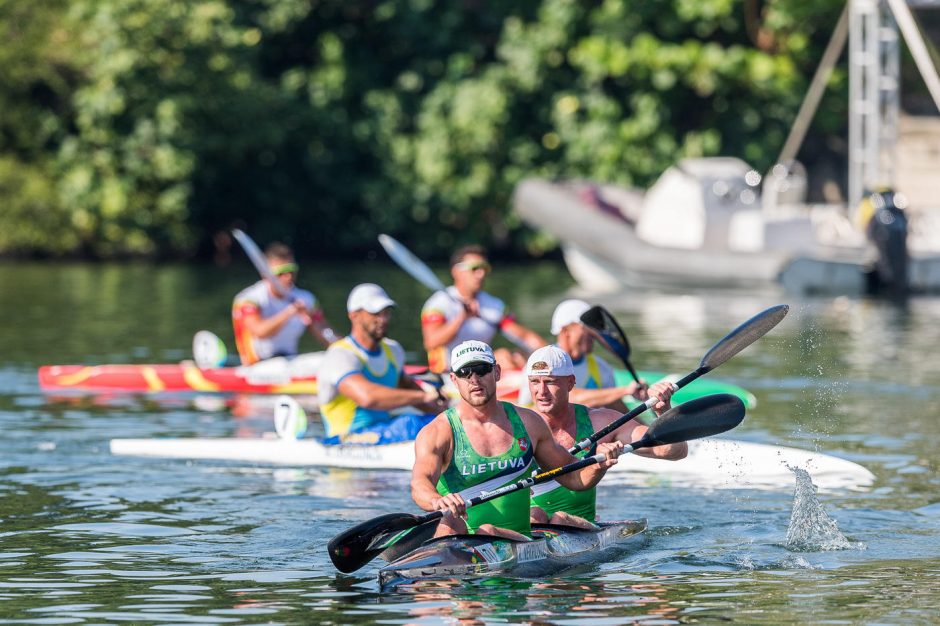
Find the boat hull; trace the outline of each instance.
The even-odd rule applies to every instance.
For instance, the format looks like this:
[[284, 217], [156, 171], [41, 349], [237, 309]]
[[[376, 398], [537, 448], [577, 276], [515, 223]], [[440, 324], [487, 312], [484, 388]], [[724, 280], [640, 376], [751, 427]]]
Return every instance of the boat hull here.
[[[839, 457], [794, 448], [716, 438], [710, 438], [689, 442], [688, 458], [674, 462], [648, 458], [634, 454], [621, 456], [618, 463], [608, 472], [603, 484], [668, 485], [679, 487], [702, 487], [716, 489], [791, 489], [795, 482], [790, 466], [806, 469], [821, 490], [862, 489], [873, 484], [875, 477], [870, 471], [860, 465]], [[314, 439], [289, 440], [272, 437], [261, 438], [111, 439], [110, 446], [111, 454], [125, 456], [211, 460], [286, 466], [331, 467], [368, 470], [411, 470], [414, 464], [413, 441], [382, 445], [326, 445]]]
[[[521, 182], [516, 189], [513, 200], [514, 209], [527, 224], [553, 235], [560, 243], [570, 272], [583, 287], [597, 291], [614, 291], [628, 285], [653, 283], [718, 288], [763, 288], [779, 284], [791, 292], [860, 294], [867, 290], [877, 255], [872, 247], [854, 237], [828, 245], [792, 236], [783, 237], [781, 241], [768, 241], [760, 248], [745, 236], [734, 237], [729, 215], [717, 209], [716, 221], [700, 246], [668, 246], [642, 239], [632, 221], [584, 202], [575, 191], [562, 184], [530, 178]], [[909, 253], [909, 287], [916, 292], [934, 292], [940, 290], [940, 252], [912, 248]], [[675, 243], [676, 228], [667, 231], [665, 243]], [[631, 213], [638, 214], [642, 200], [634, 199]], [[832, 217], [821, 207], [815, 213], [821, 216]], [[782, 233], [788, 220], [781, 220]], [[813, 207], [805, 207], [805, 211], [812, 213]]]
[[480, 535], [462, 535], [433, 539], [380, 569], [378, 576], [381, 588], [433, 579], [464, 579], [476, 577], [507, 576], [526, 578], [551, 576], [575, 567], [599, 563], [639, 548], [645, 541], [647, 523], [645, 519], [600, 524], [599, 530], [591, 530], [552, 525], [533, 525], [533, 541], [523, 542]]

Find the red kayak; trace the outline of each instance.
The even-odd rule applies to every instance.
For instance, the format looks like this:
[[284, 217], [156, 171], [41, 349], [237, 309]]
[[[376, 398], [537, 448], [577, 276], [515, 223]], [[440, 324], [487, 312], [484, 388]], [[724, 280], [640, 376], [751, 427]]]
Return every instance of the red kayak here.
[[[285, 368], [231, 367], [200, 369], [191, 360], [176, 364], [109, 364], [92, 366], [74, 365], [60, 365], [40, 366], [38, 373], [40, 387], [46, 391], [76, 391], [142, 393], [169, 392], [201, 392], [271, 394], [317, 394], [317, 376], [292, 376]], [[521, 375], [521, 371], [508, 373], [500, 387], [500, 397], [509, 398], [517, 396]], [[411, 375], [427, 373], [427, 366], [409, 365], [404, 370]]]

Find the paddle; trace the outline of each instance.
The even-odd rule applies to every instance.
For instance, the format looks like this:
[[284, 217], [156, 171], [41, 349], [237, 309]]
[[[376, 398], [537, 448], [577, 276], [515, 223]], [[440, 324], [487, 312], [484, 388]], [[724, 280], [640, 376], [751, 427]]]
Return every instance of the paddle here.
[[[719, 366], [774, 328], [786, 315], [789, 309], [788, 305], [776, 305], [765, 310], [740, 325], [719, 341], [704, 355], [698, 368], [675, 383], [673, 387], [677, 390]], [[643, 404], [639, 405], [604, 428], [578, 443], [568, 451], [573, 454], [591, 447], [594, 443], [653, 406], [658, 400], [652, 397]]]
[[268, 281], [281, 299], [289, 299], [289, 293], [271, 271], [268, 265], [267, 260], [262, 251], [248, 235], [239, 229], [233, 229], [232, 234], [242, 247], [252, 263], [261, 276]]
[[[379, 234], [378, 240], [389, 256], [405, 271], [423, 285], [433, 291], [441, 291], [454, 301], [462, 306], [467, 306], [447, 290], [445, 286], [427, 265], [408, 250], [405, 246], [389, 235]], [[532, 350], [523, 340], [501, 329], [503, 336], [518, 347], [525, 355], [529, 355]]]
[[[641, 448], [680, 442], [704, 437], [728, 431], [738, 425], [744, 417], [745, 407], [740, 399], [729, 394], [715, 394], [690, 401], [669, 410], [652, 423], [643, 438], [624, 447], [624, 452], [630, 452]], [[442, 518], [443, 512], [438, 510], [420, 516], [404, 513], [386, 514], [359, 524], [333, 537], [328, 545], [329, 555], [335, 567], [340, 571], [348, 573], [357, 570], [394, 543], [405, 530]], [[467, 508], [521, 489], [525, 489], [605, 460], [604, 454], [597, 454], [481, 494], [466, 501]]]
[[605, 308], [599, 305], [594, 305], [580, 316], [581, 322], [589, 329], [605, 348], [621, 360], [637, 384], [642, 388], [647, 387], [640, 380], [629, 359], [630, 353], [630, 347], [626, 335], [614, 318]]

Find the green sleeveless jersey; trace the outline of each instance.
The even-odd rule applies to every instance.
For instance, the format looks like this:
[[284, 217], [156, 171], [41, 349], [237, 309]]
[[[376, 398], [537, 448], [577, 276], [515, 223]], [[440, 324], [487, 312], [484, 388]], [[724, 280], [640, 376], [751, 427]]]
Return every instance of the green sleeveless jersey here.
[[[465, 500], [480, 494], [515, 482], [530, 475], [533, 468], [533, 446], [522, 421], [511, 403], [501, 402], [511, 424], [513, 433], [513, 443], [506, 452], [495, 456], [482, 456], [474, 449], [455, 409], [447, 409], [446, 414], [452, 430], [454, 444], [453, 457], [437, 483], [437, 491], [442, 495], [460, 492]], [[521, 489], [490, 501], [473, 506], [467, 510], [467, 526], [472, 533], [481, 525], [488, 523], [530, 536], [531, 530], [529, 515], [529, 489]]]
[[[556, 512], [561, 511], [581, 517], [593, 523], [596, 518], [596, 487], [583, 491], [573, 491], [553, 481], [533, 486], [531, 504], [542, 508], [550, 518]], [[580, 405], [574, 405], [575, 410], [576, 432], [575, 441], [580, 441], [592, 435], [594, 431], [587, 407]], [[582, 458], [588, 455], [589, 451], [581, 451], [575, 456]]]

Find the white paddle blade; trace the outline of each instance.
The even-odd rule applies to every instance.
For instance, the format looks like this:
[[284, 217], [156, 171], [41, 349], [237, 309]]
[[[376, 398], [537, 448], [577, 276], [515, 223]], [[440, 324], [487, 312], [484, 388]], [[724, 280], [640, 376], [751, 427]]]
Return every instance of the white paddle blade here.
[[446, 288], [440, 280], [426, 264], [411, 253], [405, 246], [389, 235], [379, 234], [378, 240], [387, 253], [397, 264], [414, 278], [433, 291], [441, 291]]
[[216, 335], [210, 331], [202, 330], [195, 334], [193, 341], [193, 356], [195, 364], [201, 369], [219, 368], [225, 365], [228, 357], [227, 350], [223, 341]]
[[262, 251], [248, 235], [239, 229], [233, 229], [232, 234], [242, 247], [261, 277], [269, 281], [274, 289], [281, 298], [287, 298], [289, 294], [280, 282], [276, 278], [269, 268], [267, 260]]
[[274, 418], [275, 426], [275, 430], [278, 436], [283, 439], [294, 440], [302, 438], [307, 429], [307, 417], [305, 411], [295, 399], [287, 395], [282, 395], [277, 398]]

